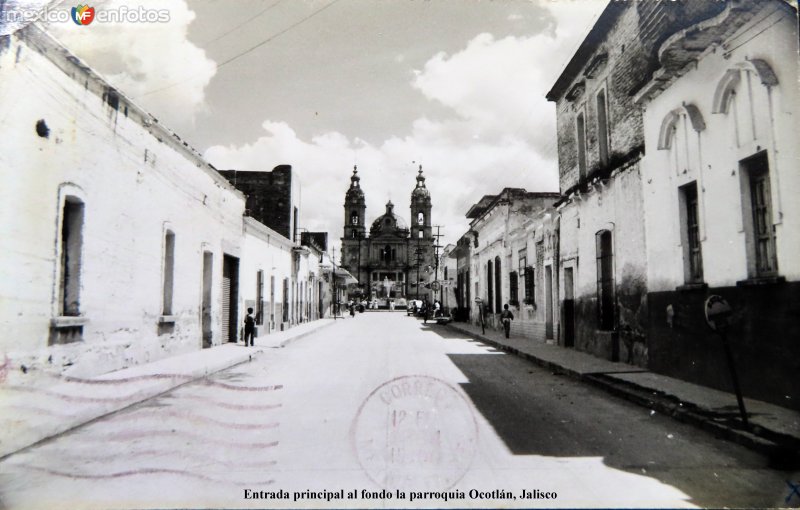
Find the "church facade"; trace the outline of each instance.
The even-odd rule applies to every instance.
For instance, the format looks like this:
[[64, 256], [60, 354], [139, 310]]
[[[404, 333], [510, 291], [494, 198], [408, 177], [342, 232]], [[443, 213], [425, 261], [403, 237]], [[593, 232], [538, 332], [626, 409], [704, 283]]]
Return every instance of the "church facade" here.
[[430, 297], [430, 290], [424, 286], [434, 280], [434, 251], [435, 239], [432, 234], [431, 213], [432, 208], [430, 194], [425, 185], [425, 178], [420, 167], [410, 201], [411, 226], [397, 214], [391, 201], [386, 204], [384, 213], [373, 221], [367, 232], [365, 195], [361, 187], [357, 170], [354, 166], [350, 186], [345, 195], [341, 266], [347, 269], [358, 281], [356, 292], [370, 300], [377, 299], [380, 306], [386, 306], [390, 303], [402, 304], [402, 300]]

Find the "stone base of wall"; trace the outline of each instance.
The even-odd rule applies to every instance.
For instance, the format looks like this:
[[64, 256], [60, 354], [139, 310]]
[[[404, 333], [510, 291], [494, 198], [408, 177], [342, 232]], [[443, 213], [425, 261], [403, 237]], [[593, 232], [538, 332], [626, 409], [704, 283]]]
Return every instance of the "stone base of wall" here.
[[[732, 391], [731, 377], [720, 337], [707, 326], [704, 314], [704, 302], [709, 295], [716, 294], [728, 300], [734, 312], [727, 336], [743, 393], [747, 396], [786, 407], [800, 410], [800, 321], [800, 282], [713, 288], [697, 290], [655, 292], [648, 295], [650, 315], [648, 336], [649, 368], [658, 373], [726, 391]], [[667, 321], [667, 308], [670, 304], [674, 313], [671, 325]]]
[[96, 337], [68, 344], [48, 346], [32, 351], [6, 353], [4, 363], [0, 371], [0, 382], [5, 384], [38, 387], [46, 386], [53, 383], [56, 379], [66, 376], [82, 378], [92, 377], [122, 369], [201, 349], [201, 340], [171, 335], [163, 335], [119, 340], [105, 340]]

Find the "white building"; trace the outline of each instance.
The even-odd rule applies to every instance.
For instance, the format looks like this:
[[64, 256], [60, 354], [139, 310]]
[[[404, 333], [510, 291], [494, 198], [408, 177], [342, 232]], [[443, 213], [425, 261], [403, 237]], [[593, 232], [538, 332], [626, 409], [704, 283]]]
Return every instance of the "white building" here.
[[785, 405], [800, 406], [800, 391], [796, 382], [800, 364], [792, 353], [797, 351], [800, 334], [796, 319], [796, 303], [800, 302], [800, 202], [800, 179], [797, 137], [799, 112], [797, 12], [787, 2], [775, 1], [729, 2], [720, 13], [669, 37], [659, 48], [659, 69], [635, 99], [644, 109], [644, 131], [647, 154], [642, 164], [651, 318], [648, 335], [652, 367], [658, 371], [728, 390], [728, 373], [713, 335], [703, 322], [704, 301], [709, 294], [721, 294], [735, 307], [738, 318], [728, 334], [746, 393]]
[[299, 282], [304, 304], [317, 271], [308, 261], [299, 280], [292, 256], [293, 243], [250, 218], [244, 218], [245, 197], [183, 141], [107, 83], [34, 24], [4, 39], [0, 52], [0, 196], [3, 220], [0, 224], [0, 356], [12, 367], [8, 377], [15, 382], [34, 382], [42, 372], [87, 376], [238, 339], [246, 303], [269, 299], [267, 309], [281, 317], [285, 302], [298, 302], [294, 322], [300, 319], [300, 297], [275, 289], [280, 301], [265, 293], [273, 279], [282, 287], [288, 278]]
[[[526, 253], [529, 236], [519, 234], [519, 229], [524, 229], [524, 223], [530, 218], [538, 217], [559, 198], [559, 194], [532, 192], [517, 188], [506, 188], [496, 195], [486, 195], [469, 209], [466, 215], [471, 221], [470, 225], [473, 244], [470, 255], [471, 291], [473, 299], [481, 298], [485, 323], [491, 327], [500, 328], [499, 315], [507, 303], [516, 317], [512, 325], [512, 332], [535, 337], [534, 308], [521, 306], [520, 296], [530, 297], [533, 285], [528, 281], [528, 295], [526, 291], [524, 275], [520, 277], [519, 266], [520, 260], [525, 260], [522, 267], [530, 269]], [[473, 323], [480, 324], [481, 315], [477, 306], [469, 318]], [[535, 246], [531, 246], [531, 257], [534, 252]], [[553, 311], [554, 318], [559, 316]], [[532, 269], [528, 274], [534, 274]]]

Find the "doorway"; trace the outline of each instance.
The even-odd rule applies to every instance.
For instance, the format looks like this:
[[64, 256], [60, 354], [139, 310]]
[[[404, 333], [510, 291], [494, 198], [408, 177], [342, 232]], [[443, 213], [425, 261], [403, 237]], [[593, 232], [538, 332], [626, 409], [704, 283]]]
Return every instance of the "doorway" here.
[[223, 276], [222, 289], [223, 293], [222, 308], [222, 322], [224, 334], [223, 337], [227, 342], [237, 342], [238, 338], [238, 283], [239, 259], [229, 255], [223, 255]]
[[563, 303], [564, 317], [564, 347], [574, 347], [574, 320], [575, 315], [574, 308], [574, 296], [573, 267], [564, 268], [564, 286], [565, 298]]
[[552, 270], [552, 266], [548, 264], [545, 268], [545, 327], [546, 339], [553, 339], [553, 293]]

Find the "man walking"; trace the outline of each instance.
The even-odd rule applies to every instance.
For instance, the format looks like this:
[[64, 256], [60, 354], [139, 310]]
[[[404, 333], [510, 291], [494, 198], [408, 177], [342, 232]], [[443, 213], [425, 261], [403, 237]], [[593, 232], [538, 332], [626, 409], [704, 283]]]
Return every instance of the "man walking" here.
[[506, 338], [509, 338], [511, 322], [514, 318], [513, 314], [509, 309], [509, 305], [505, 303], [504, 309], [500, 316], [503, 326]]

